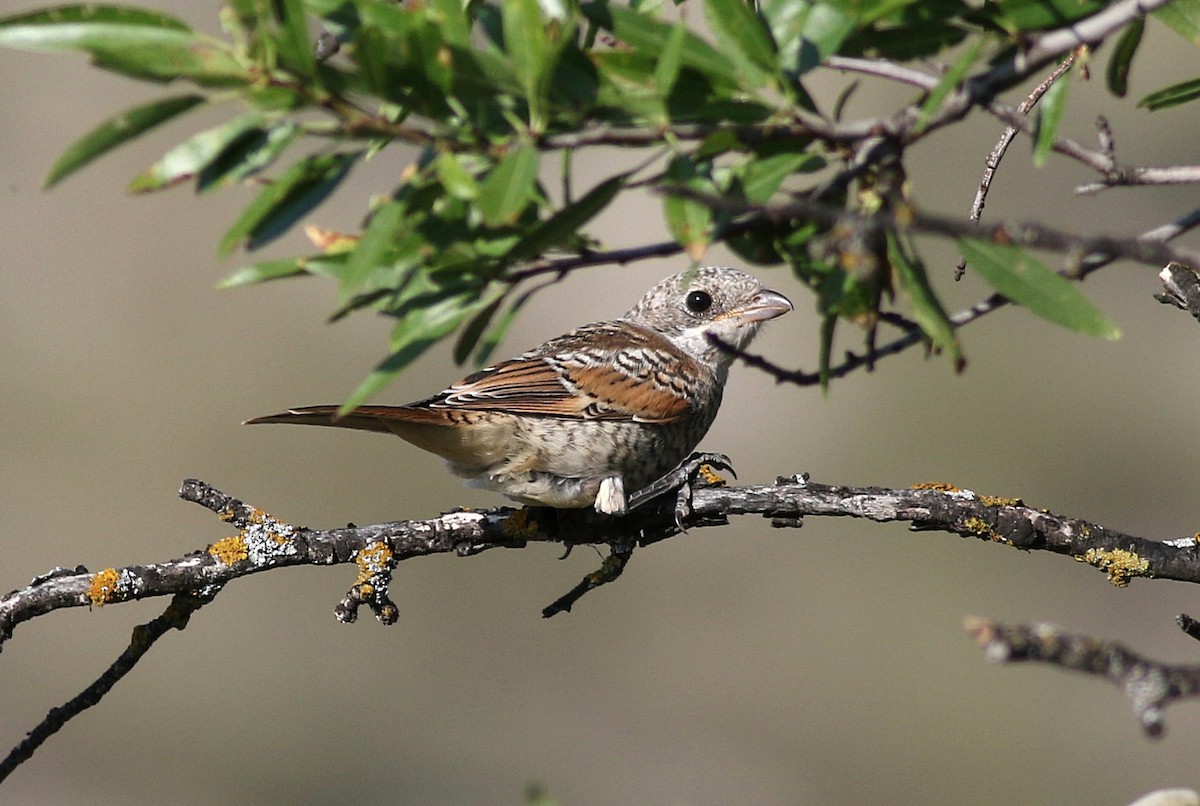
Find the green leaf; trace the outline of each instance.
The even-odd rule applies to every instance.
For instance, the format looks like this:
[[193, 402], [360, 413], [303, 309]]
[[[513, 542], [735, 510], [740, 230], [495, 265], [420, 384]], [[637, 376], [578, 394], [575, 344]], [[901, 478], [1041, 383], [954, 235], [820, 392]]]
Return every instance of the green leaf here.
[[106, 24], [156, 27], [181, 31], [192, 30], [183, 21], [163, 13], [151, 10], [131, 7], [88, 4], [84, 5], [66, 6], [20, 14], [0, 19], [0, 28], [39, 25], [65, 25], [73, 23]]
[[366, 287], [371, 276], [382, 266], [390, 264], [394, 245], [397, 239], [397, 234], [406, 219], [407, 207], [402, 201], [390, 201], [375, 210], [362, 236], [347, 262], [339, 284], [339, 301], [343, 304]]
[[246, 286], [263, 282], [297, 276], [316, 275], [330, 277], [336, 275], [347, 258], [346, 254], [318, 255], [268, 261], [237, 269], [218, 283], [218, 287], [223, 289]]
[[1042, 167], [1051, 151], [1065, 112], [1067, 88], [1068, 88], [1070, 72], [1069, 71], [1054, 82], [1042, 97], [1038, 107], [1039, 111], [1036, 119], [1034, 137], [1033, 164], [1037, 167]]
[[[668, 187], [668, 194], [663, 201], [668, 225], [674, 239], [679, 243], [693, 260], [699, 260], [703, 255], [711, 239], [713, 212], [707, 205], [681, 195], [671, 194]], [[716, 192], [711, 180], [697, 169], [696, 165], [688, 157], [680, 156], [673, 159], [666, 173], [667, 179], [677, 186], [700, 192]]]
[[1173, 0], [1155, 11], [1151, 14], [1194, 45], [1200, 45], [1200, 0]]
[[1128, 86], [1128, 78], [1133, 60], [1141, 41], [1145, 26], [1145, 17], [1138, 17], [1126, 26], [1115, 46], [1109, 60], [1106, 72], [1106, 81], [1109, 91], [1117, 97], [1123, 97], [1127, 94]]
[[780, 186], [784, 179], [806, 167], [817, 167], [823, 161], [814, 154], [803, 152], [797, 153], [785, 153], [753, 158], [744, 167], [742, 177], [743, 192], [747, 200], [755, 205], [767, 202]]
[[241, 245], [249, 249], [256, 249], [282, 234], [297, 220], [316, 206], [340, 183], [361, 152], [340, 152], [310, 156], [290, 167], [276, 180], [261, 191], [222, 239], [218, 248], [218, 255], [225, 256]]
[[1081, 294], [1076, 286], [1038, 261], [1022, 248], [976, 239], [961, 238], [956, 241], [960, 252], [987, 283], [1013, 302], [1023, 306], [1044, 319], [1084, 334], [1113, 340], [1120, 336], [1120, 331], [1103, 313]]
[[929, 120], [938, 110], [947, 94], [961, 83], [978, 58], [979, 54], [987, 40], [986, 37], [981, 36], [965, 49], [963, 53], [939, 81], [923, 103], [918, 118], [916, 131], [923, 131]]
[[796, 49], [796, 63], [786, 65], [797, 74], [802, 74], [817, 66], [829, 56], [837, 53], [843, 43], [855, 29], [857, 24], [854, 18], [829, 4], [823, 3], [816, 3], [808, 7], [808, 11], [803, 17], [799, 43]]
[[678, 77], [680, 69], [682, 49], [687, 32], [686, 24], [680, 20], [673, 28], [667, 38], [662, 51], [654, 66], [654, 82], [658, 95], [664, 99], [668, 97]]
[[157, 162], [133, 179], [128, 188], [131, 192], [138, 193], [161, 189], [188, 180], [202, 171], [232, 143], [262, 122], [262, 117], [254, 112], [234, 119], [214, 128], [196, 134], [170, 150]]
[[451, 152], [443, 152], [437, 157], [436, 164], [438, 179], [449, 194], [457, 198], [469, 201], [477, 199], [480, 191], [479, 185], [472, 174], [463, 166], [459, 156]]
[[1185, 81], [1151, 93], [1138, 102], [1138, 106], [1154, 111], [1182, 104], [1200, 98], [1200, 78]]
[[456, 364], [463, 364], [469, 357], [481, 337], [505, 299], [505, 294], [498, 289], [492, 294], [495, 298], [483, 307], [463, 328], [455, 344], [453, 352], [453, 359]]
[[[613, 33], [616, 39], [644, 56], [649, 56], [652, 64], [665, 48], [676, 26], [658, 20], [646, 13], [621, 5], [611, 5], [601, 2], [583, 4], [582, 11], [589, 20]], [[737, 70], [731, 60], [691, 31], [686, 31], [680, 52], [680, 62], [712, 80], [730, 87], [739, 85]]]
[[522, 210], [526, 207], [534, 192], [539, 162], [537, 150], [531, 145], [521, 145], [504, 156], [480, 186], [479, 207], [487, 224], [494, 227], [513, 223]]
[[281, 155], [300, 133], [300, 127], [295, 121], [282, 120], [266, 129], [258, 128], [249, 131], [229, 144], [211, 163], [202, 170], [198, 179], [198, 190], [205, 191], [234, 184], [268, 167]]
[[130, 109], [102, 123], [67, 148], [49, 171], [43, 186], [48, 189], [105, 153], [205, 101], [203, 96], [191, 94], [163, 99]]
[[990, 13], [996, 23], [1011, 33], [1063, 27], [1075, 21], [1096, 13], [1109, 5], [1109, 0], [992, 0], [985, 4], [985, 12]]
[[473, 288], [464, 291], [459, 288], [432, 290], [394, 326], [391, 338], [391, 354], [374, 369], [339, 409], [339, 414], [348, 413], [376, 394], [392, 381], [396, 375], [449, 333], [478, 308], [471, 303], [477, 299], [481, 289]]
[[155, 14], [119, 14], [111, 7], [102, 7], [90, 16], [82, 6], [63, 9], [61, 18], [54, 12], [43, 12], [0, 20], [0, 46], [45, 52], [76, 50], [88, 53], [97, 66], [139, 79], [164, 82], [179, 78], [188, 78], [200, 84], [217, 86], [248, 83], [251, 77], [224, 44], [192, 32], [172, 18]]
[[742, 85], [747, 88], [757, 88], [763, 85], [768, 75], [778, 75], [778, 66], [774, 43], [760, 18], [744, 0], [705, 0], [704, 6], [706, 19], [723, 51], [735, 60], [743, 80]]
[[931, 286], [923, 263], [902, 246], [895, 233], [889, 232], [887, 236], [887, 248], [888, 258], [899, 285], [909, 298], [914, 318], [935, 349], [946, 351], [957, 362], [961, 361], [961, 350], [951, 322]]
[[273, 9], [280, 28], [278, 43], [278, 52], [282, 66], [299, 76], [305, 78], [311, 78], [316, 75], [316, 62], [313, 43], [309, 37], [302, 0], [272, 0]]
[[541, 130], [545, 122], [542, 118], [547, 86], [546, 80], [561, 48], [555, 40], [555, 30], [560, 26], [552, 25], [543, 18], [537, 0], [509, 0], [503, 4], [503, 16], [504, 46], [522, 86], [531, 114], [531, 127], [537, 131]]
[[548, 219], [529, 229], [511, 249], [507, 257], [513, 261], [525, 260], [540, 254], [552, 247], [560, 245], [572, 237], [589, 221], [609, 204], [624, 187], [630, 175], [625, 173], [608, 179], [591, 189], [581, 198], [557, 211]]

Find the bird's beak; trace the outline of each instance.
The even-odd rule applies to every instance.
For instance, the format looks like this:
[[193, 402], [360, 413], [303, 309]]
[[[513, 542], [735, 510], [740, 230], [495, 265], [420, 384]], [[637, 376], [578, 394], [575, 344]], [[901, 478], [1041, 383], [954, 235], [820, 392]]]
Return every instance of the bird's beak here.
[[770, 320], [786, 313], [795, 308], [788, 298], [773, 290], [764, 289], [758, 293], [744, 306], [737, 310], [736, 317], [743, 322], [753, 322]]

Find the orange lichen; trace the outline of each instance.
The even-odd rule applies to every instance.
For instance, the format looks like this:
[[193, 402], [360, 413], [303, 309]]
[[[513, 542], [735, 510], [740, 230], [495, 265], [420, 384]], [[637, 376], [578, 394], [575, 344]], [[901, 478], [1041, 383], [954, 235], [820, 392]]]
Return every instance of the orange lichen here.
[[94, 574], [89, 590], [89, 597], [93, 605], [100, 606], [115, 600], [119, 578], [119, 572], [111, 567]]
[[375, 542], [365, 547], [358, 553], [356, 560], [359, 570], [356, 584], [366, 587], [371, 580], [381, 574], [387, 573], [393, 565], [393, 553], [386, 542]]
[[1010, 498], [985, 495], [979, 495], [980, 501], [987, 506], [1002, 506], [1007, 507], [1022, 506], [1024, 502], [1019, 498]]
[[715, 486], [725, 486], [727, 482], [713, 467], [707, 464], [702, 464], [697, 472], [698, 480], [704, 484]]
[[223, 565], [232, 565], [237, 562], [246, 560], [249, 556], [247, 547], [244, 538], [240, 535], [228, 537], [218, 541], [208, 548], [208, 553]]
[[949, 483], [945, 482], [932, 481], [930, 482], [922, 482], [911, 485], [909, 489], [916, 490], [931, 490], [945, 492], [961, 492], [961, 489]]

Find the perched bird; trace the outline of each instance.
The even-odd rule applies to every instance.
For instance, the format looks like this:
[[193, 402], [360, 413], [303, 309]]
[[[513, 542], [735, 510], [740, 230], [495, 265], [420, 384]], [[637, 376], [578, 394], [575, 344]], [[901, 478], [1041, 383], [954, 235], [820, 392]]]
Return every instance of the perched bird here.
[[246, 424], [275, 423], [320, 425], [391, 433], [446, 460], [451, 472], [468, 480], [468, 485], [497, 491], [520, 503], [563, 508], [593, 507], [604, 514], [625, 514], [631, 496], [681, 464], [708, 430], [719, 408], [732, 357], [710, 341], [711, 335], [736, 348], [745, 348], [763, 323], [793, 309], [789, 300], [740, 270], [722, 267], [691, 269], [661, 281], [621, 318], [583, 326], [516, 357], [475, 372], [436, 395], [404, 406], [364, 406], [337, 418], [338, 406], [312, 406], [248, 420]]

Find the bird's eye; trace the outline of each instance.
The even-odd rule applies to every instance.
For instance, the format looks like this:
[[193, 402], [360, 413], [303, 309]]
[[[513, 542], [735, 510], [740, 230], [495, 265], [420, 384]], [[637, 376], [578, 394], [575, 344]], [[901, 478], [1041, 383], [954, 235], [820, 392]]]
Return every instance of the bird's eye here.
[[686, 307], [693, 313], [702, 313], [708, 310], [712, 306], [713, 300], [711, 296], [708, 292], [701, 290], [694, 290], [689, 292], [685, 300]]

